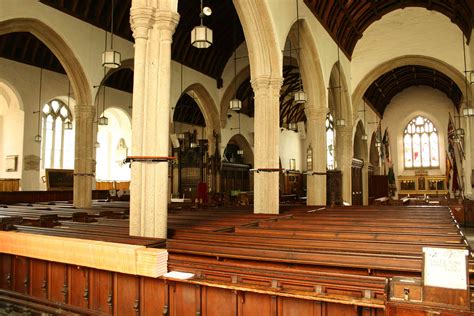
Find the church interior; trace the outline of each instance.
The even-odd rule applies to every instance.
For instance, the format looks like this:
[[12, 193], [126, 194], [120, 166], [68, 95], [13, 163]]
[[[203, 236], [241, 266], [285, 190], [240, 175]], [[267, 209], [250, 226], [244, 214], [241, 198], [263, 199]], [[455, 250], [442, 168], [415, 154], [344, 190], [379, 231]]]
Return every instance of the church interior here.
[[474, 76], [474, 0], [102, 0], [0, 0], [0, 315], [192, 315], [325, 316], [354, 315], [373, 316], [474, 315], [474, 258], [471, 249], [474, 238], [473, 94]]

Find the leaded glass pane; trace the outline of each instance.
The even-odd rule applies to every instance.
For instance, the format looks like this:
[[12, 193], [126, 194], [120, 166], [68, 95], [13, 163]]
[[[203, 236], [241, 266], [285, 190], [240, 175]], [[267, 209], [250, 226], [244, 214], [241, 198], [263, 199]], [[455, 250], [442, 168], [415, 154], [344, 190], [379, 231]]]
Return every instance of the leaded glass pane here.
[[53, 111], [57, 113], [58, 110], [60, 106], [59, 102], [57, 100], [53, 100], [51, 103], [51, 104]]
[[429, 167], [430, 165], [430, 149], [429, 138], [427, 133], [423, 133], [421, 137], [421, 141], [422, 149], [421, 154], [422, 162], [422, 166], [425, 167]]
[[431, 166], [435, 167], [439, 166], [439, 147], [438, 136], [436, 133], [432, 133], [430, 136], [431, 157]]
[[405, 135], [404, 138], [404, 151], [405, 163], [405, 167], [411, 168], [412, 166], [413, 168], [412, 151], [412, 137], [409, 135]]
[[420, 136], [419, 134], [415, 134], [413, 137], [413, 158], [414, 164], [413, 162], [414, 167], [421, 167], [421, 141]]

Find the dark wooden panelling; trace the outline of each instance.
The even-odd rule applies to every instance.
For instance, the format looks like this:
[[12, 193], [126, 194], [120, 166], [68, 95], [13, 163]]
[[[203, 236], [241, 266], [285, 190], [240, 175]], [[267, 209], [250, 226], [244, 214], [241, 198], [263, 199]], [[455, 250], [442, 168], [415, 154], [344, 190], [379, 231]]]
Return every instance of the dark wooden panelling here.
[[202, 305], [203, 315], [212, 316], [233, 316], [237, 314], [237, 294], [232, 291], [218, 288], [206, 287], [202, 291]]
[[351, 305], [338, 304], [332, 303], [325, 303], [326, 307], [326, 315], [329, 316], [333, 315], [350, 316], [359, 316], [358, 311], [356, 307]]
[[140, 311], [140, 315], [144, 316], [148, 316], [161, 315], [165, 304], [165, 292], [166, 288], [164, 282], [159, 279], [142, 277], [141, 282], [140, 291], [141, 289], [140, 297], [142, 297]]
[[94, 310], [110, 314], [112, 314], [113, 310], [113, 303], [114, 299], [113, 294], [113, 273], [106, 271], [91, 269], [90, 272], [90, 308]]
[[299, 299], [283, 297], [278, 298], [278, 316], [323, 316], [330, 316], [336, 314], [322, 314], [322, 305], [317, 302]]
[[70, 290], [69, 293], [69, 304], [80, 307], [87, 308], [89, 307], [89, 299], [90, 295], [89, 290], [89, 269], [87, 268], [76, 266], [70, 266], [69, 269], [69, 282], [68, 282]]
[[177, 283], [171, 283], [170, 286], [170, 310], [172, 316], [187, 315], [195, 315], [199, 308], [200, 304], [200, 297], [197, 297], [196, 292], [196, 286], [191, 284]]
[[272, 315], [272, 297], [268, 295], [261, 294], [248, 292], [238, 292], [238, 306], [239, 316], [258, 315]]
[[29, 258], [19, 256], [15, 256], [13, 262], [13, 291], [24, 294], [28, 294], [29, 286]]
[[116, 273], [114, 280], [114, 298], [115, 296], [114, 307], [115, 315], [139, 315], [140, 310], [139, 281], [139, 277], [131, 275], [122, 274]]
[[0, 288], [10, 290], [12, 287], [12, 260], [13, 256], [8, 254], [0, 254]]
[[30, 262], [30, 295], [40, 298], [48, 298], [48, 262], [43, 260], [31, 259]]
[[60, 263], [51, 262], [49, 266], [49, 288], [48, 286], [49, 299], [56, 302], [60, 302], [65, 303], [67, 302], [68, 292], [69, 291], [68, 284], [67, 265]]

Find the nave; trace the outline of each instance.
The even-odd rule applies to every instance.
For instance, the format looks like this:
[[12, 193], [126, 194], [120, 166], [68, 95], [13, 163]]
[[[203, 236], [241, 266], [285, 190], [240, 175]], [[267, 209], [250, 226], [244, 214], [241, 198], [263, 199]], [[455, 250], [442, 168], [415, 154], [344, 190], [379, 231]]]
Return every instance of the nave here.
[[[129, 236], [129, 202], [95, 200], [89, 209], [77, 209], [67, 202], [16, 203], [0, 207], [1, 237], [5, 242], [0, 245], [0, 308], [5, 313], [55, 314], [106, 315], [399, 315], [428, 315], [435, 312], [444, 315], [471, 315], [471, 291], [474, 285], [474, 261], [470, 254], [470, 248], [449, 206], [434, 206], [310, 207], [299, 204], [281, 204], [280, 215], [253, 214], [249, 207], [226, 206], [218, 208], [176, 203], [169, 205], [168, 239]], [[424, 247], [468, 251], [466, 271], [468, 276], [465, 290], [441, 288], [424, 284]], [[165, 275], [162, 269], [174, 273]]]

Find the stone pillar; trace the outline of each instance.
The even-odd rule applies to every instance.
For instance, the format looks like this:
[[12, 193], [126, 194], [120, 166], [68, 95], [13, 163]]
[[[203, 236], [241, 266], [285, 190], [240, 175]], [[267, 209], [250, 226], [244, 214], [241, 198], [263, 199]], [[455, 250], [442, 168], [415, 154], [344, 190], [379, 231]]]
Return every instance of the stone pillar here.
[[326, 141], [326, 131], [325, 122], [328, 109], [323, 107], [315, 108], [308, 106], [305, 110], [305, 114], [307, 119], [308, 135], [309, 140], [308, 144], [311, 145], [313, 155], [312, 160], [313, 167], [307, 176], [307, 205], [326, 205], [326, 174], [327, 164]]
[[[171, 0], [160, 0], [155, 2], [156, 7], [148, 6], [146, 0], [133, 0], [131, 10], [131, 25], [135, 42], [132, 138], [132, 156], [168, 156], [169, 152], [170, 99], [171, 63], [171, 48], [172, 36], [179, 19], [176, 2]], [[167, 238], [167, 210], [169, 190], [168, 185], [168, 164], [164, 162], [133, 162], [131, 176], [130, 227], [130, 235]]]
[[75, 113], [74, 117], [75, 125], [75, 152], [74, 175], [73, 202], [74, 206], [80, 208], [87, 208], [91, 206], [92, 196], [92, 186], [94, 177], [95, 163], [93, 159], [93, 146], [94, 142], [93, 137], [93, 128], [94, 108], [90, 105], [84, 105], [78, 104], [74, 106]]
[[[255, 134], [254, 157], [254, 169], [267, 168], [279, 168], [279, 98], [282, 82], [282, 78], [275, 78], [261, 77], [252, 80], [252, 85], [255, 95], [255, 119], [254, 128]], [[254, 213], [278, 214], [279, 210], [279, 172], [254, 172]]]
[[344, 202], [352, 203], [352, 194], [351, 169], [353, 152], [352, 137], [352, 125], [348, 125], [343, 127], [336, 127], [336, 156], [338, 168], [342, 173], [342, 198]]

